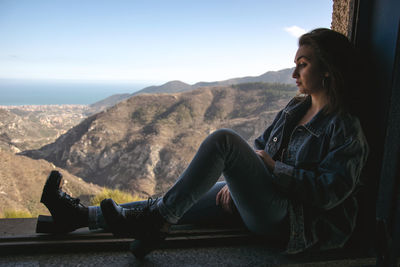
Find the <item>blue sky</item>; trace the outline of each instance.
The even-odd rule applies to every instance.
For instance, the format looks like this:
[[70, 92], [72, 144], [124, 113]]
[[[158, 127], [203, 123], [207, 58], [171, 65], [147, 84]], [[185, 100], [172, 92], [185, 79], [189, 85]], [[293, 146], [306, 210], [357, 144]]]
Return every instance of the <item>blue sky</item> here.
[[259, 75], [268, 71], [294, 66], [293, 58], [297, 48], [297, 39], [289, 29], [310, 30], [317, 27], [330, 27], [333, 1], [329, 0], [280, 1], [274, 0], [213, 0], [179, 1], [157, 0], [108, 0], [0, 0], [0, 79], [51, 79], [105, 81], [157, 82], [179, 80], [189, 83], [220, 80], [236, 77]]

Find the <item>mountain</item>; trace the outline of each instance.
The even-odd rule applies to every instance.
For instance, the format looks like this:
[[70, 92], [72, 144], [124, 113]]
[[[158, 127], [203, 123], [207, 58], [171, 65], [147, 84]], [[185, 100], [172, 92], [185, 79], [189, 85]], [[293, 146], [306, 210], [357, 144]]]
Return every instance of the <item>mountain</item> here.
[[132, 94], [133, 95], [141, 94], [146, 93], [173, 93], [185, 91], [193, 89], [191, 85], [185, 83], [180, 81], [171, 81], [159, 86], [153, 86], [147, 87]]
[[114, 105], [119, 102], [132, 96], [147, 93], [174, 93], [187, 91], [196, 89], [201, 87], [205, 87], [226, 86], [245, 83], [253, 83], [257, 82], [264, 83], [276, 83], [289, 84], [294, 85], [295, 83], [294, 79], [291, 77], [293, 72], [294, 68], [288, 68], [277, 71], [269, 71], [259, 76], [251, 76], [239, 78], [235, 78], [222, 81], [208, 82], [199, 82], [192, 85], [179, 81], [171, 81], [159, 86], [152, 86], [144, 88], [131, 94], [126, 94], [114, 95], [107, 98], [101, 101], [95, 103], [90, 106], [90, 110], [87, 114], [94, 114]]
[[[14, 210], [27, 211], [34, 216], [41, 214], [50, 214], [45, 206], [40, 203], [40, 199], [44, 183], [51, 170], [55, 169], [54, 165], [44, 160], [36, 160], [4, 151], [0, 151], [0, 216], [6, 210]], [[89, 204], [89, 197], [102, 191], [99, 186], [87, 183], [81, 179], [65, 171], [58, 168], [63, 175], [64, 185], [62, 189], [74, 197], [79, 197], [85, 204]]]
[[283, 107], [296, 92], [295, 86], [281, 84], [250, 83], [227, 86], [208, 87], [172, 94], [141, 94], [133, 96], [104, 111], [89, 117], [60, 137], [53, 143], [36, 150], [26, 151], [21, 154], [37, 159], [45, 159], [77, 176], [82, 177], [85, 181], [108, 187], [122, 189], [143, 197], [161, 194], [175, 182], [192, 158], [202, 140], [209, 134], [219, 128], [232, 128], [250, 142], [263, 131], [266, 126], [270, 124], [276, 112]]

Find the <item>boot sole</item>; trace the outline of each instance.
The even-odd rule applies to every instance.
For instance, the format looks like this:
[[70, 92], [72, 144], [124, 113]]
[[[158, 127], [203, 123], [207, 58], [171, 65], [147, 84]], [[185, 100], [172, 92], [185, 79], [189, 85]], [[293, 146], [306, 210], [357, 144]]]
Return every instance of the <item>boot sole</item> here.
[[68, 228], [56, 223], [55, 223], [52, 216], [40, 215], [39, 215], [37, 220], [36, 229], [36, 233], [56, 234], [59, 234], [68, 232]]
[[[129, 245], [129, 250], [137, 259], [142, 260], [148, 254], [159, 247], [164, 240], [153, 241], [141, 240], [135, 240]], [[39, 215], [37, 222], [36, 229], [36, 233], [53, 234], [61, 234], [65, 233], [65, 230], [55, 223], [52, 217], [44, 215]]]

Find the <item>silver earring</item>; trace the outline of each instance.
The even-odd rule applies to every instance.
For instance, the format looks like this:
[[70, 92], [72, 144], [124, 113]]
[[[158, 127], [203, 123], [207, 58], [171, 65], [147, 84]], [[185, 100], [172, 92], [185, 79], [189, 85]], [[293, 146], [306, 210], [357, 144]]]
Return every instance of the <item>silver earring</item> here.
[[322, 87], [325, 88], [326, 88], [326, 83], [327, 83], [329, 82], [325, 80], [327, 80], [327, 77], [324, 77], [322, 81]]

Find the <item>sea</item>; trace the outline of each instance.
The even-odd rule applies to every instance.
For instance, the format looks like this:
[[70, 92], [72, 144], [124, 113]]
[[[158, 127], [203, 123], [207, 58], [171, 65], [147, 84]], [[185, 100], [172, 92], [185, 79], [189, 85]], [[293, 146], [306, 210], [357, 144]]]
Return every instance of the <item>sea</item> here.
[[130, 94], [149, 86], [156, 84], [152, 83], [121, 82], [81, 81], [59, 80], [24, 80], [0, 79], [0, 105], [14, 105], [18, 106], [23, 105], [59, 105], [68, 104], [89, 105], [115, 94]]

